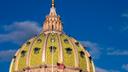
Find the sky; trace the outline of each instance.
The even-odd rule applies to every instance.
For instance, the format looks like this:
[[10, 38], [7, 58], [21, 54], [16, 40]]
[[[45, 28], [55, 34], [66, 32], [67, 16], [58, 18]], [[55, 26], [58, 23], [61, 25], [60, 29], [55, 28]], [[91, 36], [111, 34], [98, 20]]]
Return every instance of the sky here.
[[[128, 72], [128, 0], [55, 0], [57, 14], [60, 15], [63, 23], [64, 28], [64, 32], [70, 36], [71, 36], [80, 41], [81, 43], [87, 47], [87, 49], [91, 54], [93, 58], [96, 68], [96, 72]], [[42, 28], [43, 22], [45, 20], [45, 16], [49, 14], [51, 0], [0, 0], [0, 72], [8, 72], [11, 59], [19, 47], [27, 40], [40, 32]]]

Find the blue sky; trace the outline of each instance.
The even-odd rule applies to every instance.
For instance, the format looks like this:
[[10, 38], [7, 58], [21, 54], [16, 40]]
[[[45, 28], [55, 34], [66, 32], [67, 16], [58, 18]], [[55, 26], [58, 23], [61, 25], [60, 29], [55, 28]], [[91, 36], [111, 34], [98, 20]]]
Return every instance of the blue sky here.
[[[65, 32], [69, 35], [75, 38], [80, 41], [88, 47], [88, 49], [92, 55], [93, 56], [96, 67], [96, 71], [99, 72], [128, 72], [128, 0], [56, 0], [56, 6], [57, 12], [61, 17], [63, 23], [64, 29]], [[8, 72], [9, 66], [11, 59], [11, 58], [15, 52], [22, 44], [24, 42], [31, 37], [40, 32], [42, 25], [46, 15], [49, 13], [51, 0], [0, 0], [0, 68], [1, 72]]]

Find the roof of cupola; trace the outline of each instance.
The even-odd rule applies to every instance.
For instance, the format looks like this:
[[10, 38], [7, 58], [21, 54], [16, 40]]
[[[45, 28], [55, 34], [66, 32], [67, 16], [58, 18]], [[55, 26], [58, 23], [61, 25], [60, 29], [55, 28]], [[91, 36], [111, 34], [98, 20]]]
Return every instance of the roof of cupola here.
[[55, 7], [54, 0], [52, 0], [52, 6], [50, 10], [50, 12], [48, 16], [47, 15], [43, 25], [43, 31], [45, 34], [53, 32], [58, 33], [62, 33], [63, 31], [62, 23], [59, 15], [57, 15]]

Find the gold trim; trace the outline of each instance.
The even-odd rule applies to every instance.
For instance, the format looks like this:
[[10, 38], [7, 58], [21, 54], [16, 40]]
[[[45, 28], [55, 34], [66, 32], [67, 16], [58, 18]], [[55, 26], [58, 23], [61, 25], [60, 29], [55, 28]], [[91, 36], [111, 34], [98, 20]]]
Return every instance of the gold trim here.
[[95, 62], [91, 61], [93, 70], [93, 72], [95, 72], [95, 68], [94, 63]]
[[46, 36], [43, 47], [42, 51], [43, 49], [42, 56], [42, 63], [45, 63], [46, 57], [46, 52], [47, 42], [49, 35], [50, 34], [46, 34]]
[[[11, 62], [10, 68], [9, 71], [10, 72], [12, 71], [13, 63], [14, 65], [14, 69], [15, 71], [15, 66], [14, 57]], [[19, 53], [20, 49], [18, 49], [18, 50], [15, 54], [16, 57], [18, 53]]]
[[59, 55], [59, 62], [62, 63], [64, 62], [63, 56], [64, 58], [63, 53], [63, 49], [62, 42], [60, 36], [60, 34], [57, 34], [58, 41], [59, 45], [59, 49], [60, 53], [58, 53]]

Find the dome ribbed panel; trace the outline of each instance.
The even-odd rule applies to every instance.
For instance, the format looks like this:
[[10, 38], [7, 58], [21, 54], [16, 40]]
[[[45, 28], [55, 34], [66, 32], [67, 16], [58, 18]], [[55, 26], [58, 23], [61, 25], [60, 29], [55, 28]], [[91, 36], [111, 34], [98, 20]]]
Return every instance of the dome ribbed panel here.
[[42, 64], [46, 64], [46, 55], [47, 43], [49, 35], [49, 34], [44, 35], [46, 36], [44, 40], [43, 48], [42, 55]]
[[[68, 41], [68, 37], [64, 34], [62, 34], [61, 37], [63, 50], [64, 60], [64, 64], [65, 66], [74, 67], [75, 66], [75, 62], [74, 51], [73, 47], [69, 41], [67, 42], [69, 43], [65, 43], [64, 40], [67, 39]], [[72, 53], [70, 54], [69, 54], [66, 52], [66, 48], [71, 48], [72, 49]]]
[[58, 41], [59, 45], [59, 59], [58, 63], [63, 64], [64, 60], [63, 53], [62, 41], [61, 40], [60, 34], [57, 34]]
[[68, 39], [70, 43], [72, 46], [74, 53], [73, 51], [74, 55], [75, 67], [78, 68], [79, 67], [78, 64], [79, 63], [78, 60], [78, 51], [74, 43], [70, 37]]
[[[34, 38], [31, 39], [27, 42], [31, 42], [30, 43], [29, 45], [25, 44], [23, 45], [18, 55], [17, 56], [16, 66], [16, 70], [23, 70], [26, 66], [27, 68], [27, 56], [29, 55], [28, 51], [29, 53], [29, 47], [31, 47], [32, 42], [36, 39]], [[23, 56], [22, 57], [22, 52], [25, 51], [25, 55]]]
[[[84, 52], [85, 51], [83, 47], [79, 42], [72, 38], [74, 44], [76, 49], [77, 49], [78, 53], [77, 51], [78, 54], [79, 66], [81, 69], [86, 70], [87, 66], [86, 59], [86, 57], [81, 57], [80, 52], [83, 51]], [[79, 44], [80, 45], [76, 45], [75, 42], [78, 42]], [[85, 54], [85, 56], [86, 56], [86, 55]]]
[[[30, 63], [30, 67], [33, 67], [38, 66], [42, 64], [42, 54], [44, 42], [45, 37], [44, 34], [40, 34], [34, 42], [31, 48], [29, 61]], [[35, 51], [34, 51], [36, 48], [40, 50], [36, 53]]]
[[[47, 65], [51, 64], [50, 65], [53, 64], [55, 65], [56, 63], [57, 65], [59, 53], [59, 46], [57, 36], [58, 35], [54, 34], [51, 33], [48, 38], [47, 42], [46, 53], [46, 64], [49, 64]], [[53, 46], [52, 48], [54, 49], [53, 47], [55, 47], [55, 49], [55, 51], [51, 52], [50, 49], [51, 46]], [[56, 41], [52, 42], [52, 40], [53, 39]], [[53, 61], [52, 62], [52, 60], [53, 60]]]

